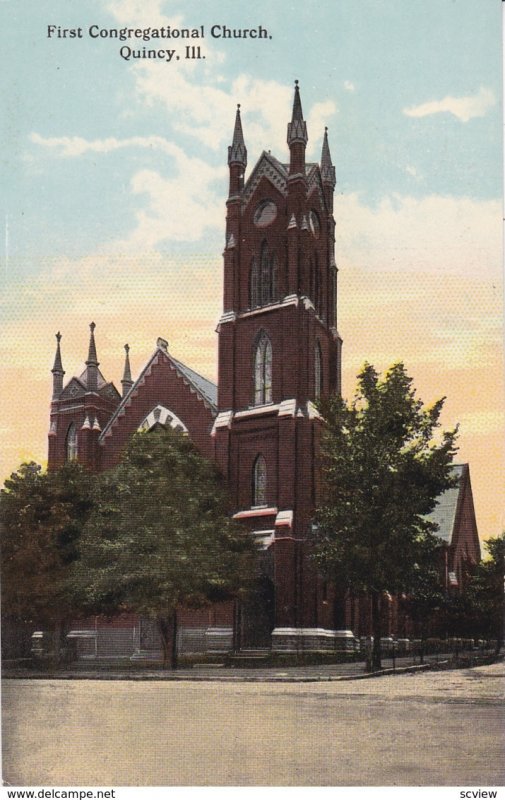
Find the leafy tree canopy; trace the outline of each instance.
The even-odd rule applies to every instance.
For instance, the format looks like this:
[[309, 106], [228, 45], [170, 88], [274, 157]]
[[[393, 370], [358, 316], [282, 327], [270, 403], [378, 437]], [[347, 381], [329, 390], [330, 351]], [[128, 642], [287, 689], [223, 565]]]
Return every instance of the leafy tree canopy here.
[[229, 516], [228, 501], [215, 467], [201, 456], [187, 437], [170, 429], [158, 427], [154, 431], [136, 434], [131, 440], [119, 466], [100, 477], [95, 508], [87, 524], [81, 547], [81, 559], [75, 566], [76, 582], [85, 604], [96, 610], [108, 611], [129, 610], [157, 617], [163, 634], [174, 611], [181, 604], [200, 605], [210, 600], [223, 598], [239, 588], [251, 571], [253, 548], [251, 541]]
[[489, 557], [481, 561], [474, 573], [469, 576], [463, 591], [449, 597], [447, 612], [447, 624], [452, 633], [462, 636], [470, 636], [496, 639], [497, 644], [496, 648], [498, 653], [503, 643], [504, 623], [504, 574], [505, 552], [505, 532], [501, 536], [489, 539], [483, 543]]
[[[435, 535], [436, 527], [428, 518], [440, 493], [457, 483], [451, 472], [457, 429], [444, 433], [434, 440], [444, 399], [427, 408], [419, 401], [403, 363], [393, 365], [382, 380], [372, 365], [366, 364], [359, 375], [356, 395], [349, 404], [335, 396], [320, 404], [320, 409], [325, 422], [322, 438], [323, 491], [316, 517], [315, 558], [322, 572], [334, 579], [338, 586], [370, 593], [376, 602], [374, 618], [379, 617], [380, 593], [387, 591], [394, 593], [408, 591], [419, 582], [420, 572], [431, 562], [440, 543]], [[374, 623], [376, 640], [380, 632], [377, 618]]]
[[78, 556], [79, 539], [93, 503], [93, 477], [74, 461], [53, 472], [43, 472], [40, 466], [32, 462], [23, 465], [6, 481], [0, 497], [2, 581], [2, 614], [20, 622], [51, 625], [62, 621], [75, 611], [75, 603], [70, 576], [70, 566]]

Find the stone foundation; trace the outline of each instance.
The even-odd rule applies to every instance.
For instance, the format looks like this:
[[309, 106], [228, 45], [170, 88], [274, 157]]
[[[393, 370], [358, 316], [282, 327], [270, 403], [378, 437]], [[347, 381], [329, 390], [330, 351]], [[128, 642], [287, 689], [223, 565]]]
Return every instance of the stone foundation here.
[[321, 628], [275, 628], [272, 633], [272, 653], [325, 652], [355, 652], [355, 638], [351, 630], [329, 630]]

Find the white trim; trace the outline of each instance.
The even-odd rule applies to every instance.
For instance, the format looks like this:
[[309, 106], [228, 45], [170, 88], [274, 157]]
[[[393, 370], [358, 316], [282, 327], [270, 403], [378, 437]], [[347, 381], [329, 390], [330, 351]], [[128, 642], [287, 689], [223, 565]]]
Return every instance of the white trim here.
[[252, 532], [251, 534], [262, 550], [266, 550], [275, 540], [275, 531], [272, 529], [268, 529], [266, 530], [257, 530]]
[[[162, 425], [169, 425], [173, 429], [180, 427], [182, 427], [184, 433], [188, 433], [188, 430], [184, 423], [172, 411], [161, 405], [157, 405], [144, 419], [137, 428], [138, 431], [146, 431], [151, 429], [158, 423]], [[158, 415], [155, 414], [159, 411]]]
[[283, 306], [284, 302], [282, 301], [277, 301], [277, 302], [258, 307], [254, 309], [239, 313], [237, 318], [246, 318], [260, 314], [270, 311], [276, 310]]
[[242, 411], [235, 412], [235, 418], [237, 419], [249, 417], [254, 416], [258, 414], [264, 414], [279, 410], [281, 404], [275, 404], [271, 403], [252, 407]]
[[282, 300], [282, 305], [293, 305], [298, 306], [299, 301], [300, 297], [296, 294], [292, 294], [284, 297], [283, 302]]
[[234, 413], [232, 410], [227, 410], [229, 411], [220, 412], [215, 419], [211, 432], [211, 436], [214, 436], [217, 429], [226, 427], [229, 429], [231, 425], [233, 419]]
[[279, 417], [288, 416], [294, 417], [296, 414], [297, 406], [297, 402], [295, 398], [287, 399], [282, 401], [279, 406], [278, 415]]
[[256, 517], [269, 516], [273, 516], [277, 515], [278, 509], [275, 507], [257, 506], [259, 507], [252, 507], [252, 508], [237, 512], [233, 515], [233, 519], [243, 519]]
[[322, 418], [321, 414], [319, 412], [313, 402], [309, 400], [307, 403], [307, 411], [309, 419], [316, 419], [321, 420]]
[[292, 527], [293, 519], [293, 510], [285, 510], [278, 512], [275, 522], [275, 526], [285, 526]]
[[320, 628], [305, 628], [285, 627], [283, 628], [275, 628], [272, 632], [272, 636], [293, 636], [297, 637], [310, 636], [315, 636], [336, 639], [354, 639], [354, 633], [350, 630], [332, 630]]

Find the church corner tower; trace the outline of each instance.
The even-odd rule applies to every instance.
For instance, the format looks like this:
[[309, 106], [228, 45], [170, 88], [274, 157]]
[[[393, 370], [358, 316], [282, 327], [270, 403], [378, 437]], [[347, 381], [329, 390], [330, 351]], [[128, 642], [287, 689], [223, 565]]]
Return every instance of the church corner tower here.
[[247, 153], [239, 106], [236, 113], [232, 142], [228, 149], [229, 182], [224, 257], [224, 287], [223, 312], [218, 324], [219, 344], [219, 380], [218, 411], [213, 430], [215, 459], [227, 478], [235, 507], [235, 517], [244, 523], [263, 548], [263, 574], [258, 579], [257, 597], [242, 612], [241, 645], [247, 647], [273, 646], [277, 651], [321, 647], [335, 634], [334, 608], [307, 557], [312, 520], [318, 489], [316, 461], [320, 423], [314, 402], [323, 396], [340, 390], [340, 339], [336, 327], [336, 267], [334, 254], [335, 226], [333, 215], [334, 170], [325, 129], [320, 164], [306, 161], [307, 127], [303, 114], [300, 89], [296, 81], [291, 118], [287, 125], [288, 163], [264, 151], [246, 179]]
[[48, 469], [56, 469], [66, 462], [75, 460], [93, 470], [99, 470], [101, 465], [100, 436], [103, 428], [116, 408], [120, 400], [120, 395], [113, 384], [105, 380], [99, 369], [94, 331], [96, 326], [93, 321], [90, 325], [90, 334], [87, 359], [85, 363], [85, 369], [79, 377], [72, 377], [65, 387], [63, 384], [64, 371], [62, 365], [60, 345], [61, 333], [56, 334], [57, 344], [54, 365], [52, 369], [53, 381], [53, 390], [50, 415], [50, 428], [48, 438]]

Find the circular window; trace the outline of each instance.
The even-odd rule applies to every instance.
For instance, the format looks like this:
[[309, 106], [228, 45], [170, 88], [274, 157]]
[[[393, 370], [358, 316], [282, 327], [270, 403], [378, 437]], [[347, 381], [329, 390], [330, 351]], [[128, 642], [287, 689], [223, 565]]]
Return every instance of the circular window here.
[[310, 229], [313, 235], [317, 238], [320, 232], [320, 225], [319, 218], [316, 212], [312, 210], [309, 216], [309, 223]]
[[254, 214], [253, 220], [255, 225], [260, 228], [268, 227], [276, 218], [277, 214], [277, 208], [274, 202], [270, 200], [265, 200], [258, 206]]

